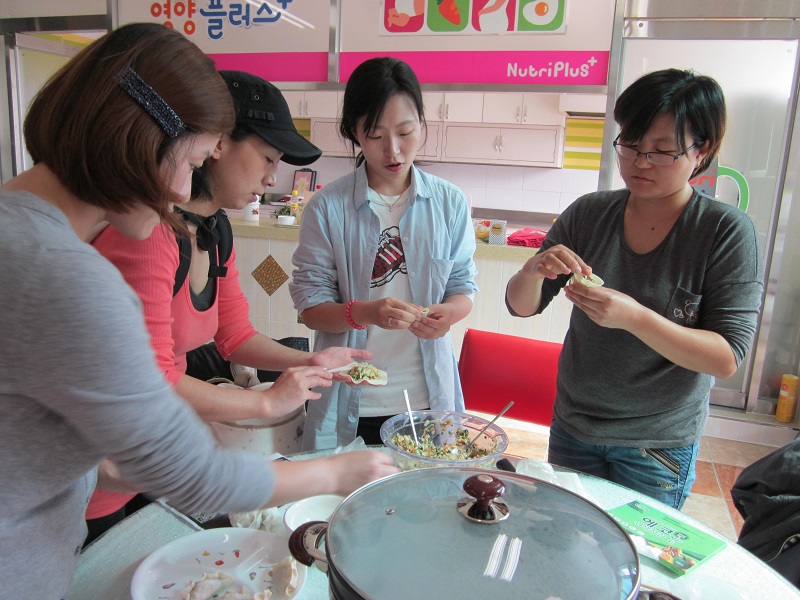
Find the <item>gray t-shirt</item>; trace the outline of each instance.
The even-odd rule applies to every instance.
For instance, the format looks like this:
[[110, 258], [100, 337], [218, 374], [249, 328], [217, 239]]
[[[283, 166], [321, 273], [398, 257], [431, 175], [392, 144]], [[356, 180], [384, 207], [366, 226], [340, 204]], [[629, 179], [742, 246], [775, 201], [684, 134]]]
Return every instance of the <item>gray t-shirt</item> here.
[[3, 597], [66, 598], [70, 586], [76, 558], [85, 536], [84, 512], [95, 483], [96, 464], [111, 455], [128, 479], [155, 497], [164, 495], [183, 510], [245, 511], [264, 505], [274, 487], [274, 471], [258, 457], [218, 450], [208, 429], [170, 387], [156, 365], [138, 299], [115, 268], [92, 247], [79, 239], [62, 212], [30, 193], [0, 191], [0, 254], [3, 264], [0, 274], [0, 327], [5, 341], [0, 346], [0, 551], [0, 576]]
[[[634, 253], [624, 240], [623, 219], [629, 192], [625, 190], [592, 193], [579, 198], [557, 219], [542, 246], [542, 251], [559, 243], [575, 251], [605, 282], [606, 287], [623, 292], [656, 313], [682, 326], [714, 331], [728, 341], [738, 364], [744, 358], [753, 338], [762, 296], [762, 270], [755, 227], [749, 217], [738, 209], [696, 193], [660, 246], [645, 254]], [[692, 444], [702, 436], [709, 410], [709, 393], [715, 377], [675, 365], [627, 331], [598, 326], [579, 309], [574, 308], [559, 363], [555, 417], [559, 424], [575, 437], [588, 443], [636, 447], [670, 448]], [[569, 276], [544, 281], [540, 313], [567, 283]]]

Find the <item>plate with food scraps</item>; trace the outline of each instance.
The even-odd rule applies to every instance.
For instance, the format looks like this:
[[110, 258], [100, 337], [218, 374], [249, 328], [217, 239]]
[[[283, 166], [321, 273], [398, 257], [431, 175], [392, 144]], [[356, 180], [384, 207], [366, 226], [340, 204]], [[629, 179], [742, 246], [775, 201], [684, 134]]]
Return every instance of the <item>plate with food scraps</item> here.
[[270, 597], [274, 600], [284, 600], [294, 597], [306, 581], [307, 567], [296, 562], [288, 552], [288, 537], [247, 528], [216, 528], [197, 532], [172, 541], [145, 558], [136, 570], [131, 581], [131, 600], [180, 600], [184, 598], [216, 598], [225, 596], [226, 592], [239, 593], [258, 600]]
[[386, 385], [388, 381], [388, 374], [384, 371], [367, 362], [355, 362], [336, 368], [328, 369], [329, 372], [335, 373], [349, 377], [352, 382], [356, 384], [364, 382], [372, 385], [379, 386]]

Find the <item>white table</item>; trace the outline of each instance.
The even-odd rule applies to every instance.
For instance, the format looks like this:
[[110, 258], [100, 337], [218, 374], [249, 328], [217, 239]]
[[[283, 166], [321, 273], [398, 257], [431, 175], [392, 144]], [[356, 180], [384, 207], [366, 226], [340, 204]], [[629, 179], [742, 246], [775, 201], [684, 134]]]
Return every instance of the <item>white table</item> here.
[[[703, 531], [728, 542], [725, 548], [685, 576], [677, 577], [647, 558], [641, 558], [642, 583], [670, 591], [683, 600], [776, 600], [800, 598], [800, 591], [760, 560], [736, 544], [688, 516], [631, 490], [592, 476], [578, 474], [581, 484], [590, 499], [603, 509], [609, 509], [639, 499]], [[81, 556], [69, 600], [130, 600], [130, 580], [140, 562], [152, 552], [173, 540], [200, 530], [197, 525], [159, 503], [152, 503], [119, 523], [85, 550]], [[321, 600], [329, 598], [327, 577], [316, 568], [311, 567], [304, 588], [296, 595], [297, 600]], [[328, 453], [304, 453], [290, 458], [303, 460]]]

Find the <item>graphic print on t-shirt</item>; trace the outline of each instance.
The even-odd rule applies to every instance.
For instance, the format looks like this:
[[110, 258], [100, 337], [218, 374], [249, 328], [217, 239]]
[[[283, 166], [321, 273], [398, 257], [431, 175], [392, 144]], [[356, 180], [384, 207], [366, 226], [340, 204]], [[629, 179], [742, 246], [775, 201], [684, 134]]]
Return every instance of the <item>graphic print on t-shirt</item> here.
[[398, 226], [393, 226], [384, 230], [380, 236], [378, 249], [373, 267], [372, 276], [370, 287], [375, 288], [383, 286], [390, 282], [398, 273], [407, 274], [406, 265], [402, 242]]

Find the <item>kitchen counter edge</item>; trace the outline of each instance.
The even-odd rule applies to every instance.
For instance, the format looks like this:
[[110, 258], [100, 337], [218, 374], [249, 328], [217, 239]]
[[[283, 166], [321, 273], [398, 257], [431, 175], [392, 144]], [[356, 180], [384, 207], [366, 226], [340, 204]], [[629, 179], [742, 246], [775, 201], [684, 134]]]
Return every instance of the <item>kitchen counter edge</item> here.
[[[299, 234], [299, 227], [280, 227], [270, 219], [262, 219], [259, 223], [248, 221], [232, 216], [230, 220], [234, 235], [243, 237], [290, 241], [298, 242]], [[476, 247], [475, 258], [483, 258], [524, 262], [535, 254], [539, 249], [520, 246], [492, 245], [478, 242]]]

